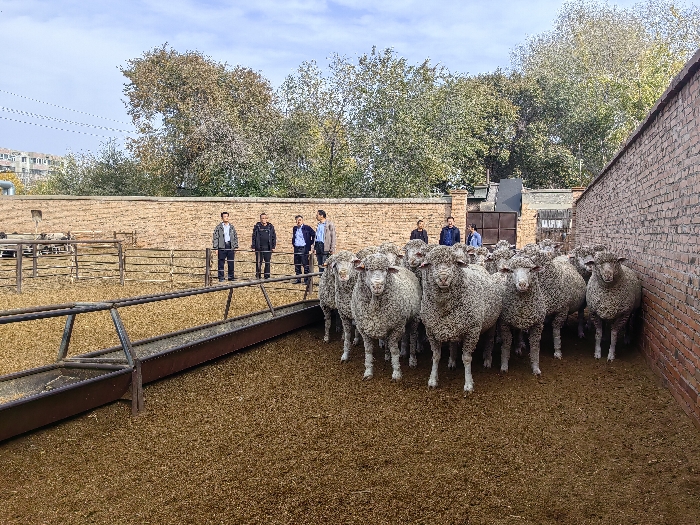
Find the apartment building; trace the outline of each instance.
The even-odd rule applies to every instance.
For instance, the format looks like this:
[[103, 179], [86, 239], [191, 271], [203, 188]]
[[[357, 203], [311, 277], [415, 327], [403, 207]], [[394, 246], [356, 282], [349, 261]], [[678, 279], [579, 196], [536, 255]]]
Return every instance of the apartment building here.
[[60, 165], [63, 163], [63, 157], [44, 153], [26, 151], [22, 151], [0, 147], [0, 171], [13, 171], [18, 177], [24, 185], [28, 187], [45, 178]]

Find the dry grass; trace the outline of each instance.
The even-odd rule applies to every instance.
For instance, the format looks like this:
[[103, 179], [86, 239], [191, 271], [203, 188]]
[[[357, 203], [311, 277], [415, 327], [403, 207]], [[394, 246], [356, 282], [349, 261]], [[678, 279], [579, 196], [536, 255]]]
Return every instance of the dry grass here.
[[[132, 342], [133, 341], [220, 320], [222, 320], [229, 292], [225, 291], [119, 309]], [[10, 290], [0, 291], [0, 311], [38, 305], [59, 304], [77, 302], [91, 302], [184, 289], [183, 287], [149, 283], [126, 283], [124, 287], [109, 281], [102, 282], [92, 281], [73, 283], [41, 280], [28, 282], [22, 294], [17, 294]], [[55, 361], [65, 321], [66, 317], [0, 325], [0, 375], [38, 366]], [[98, 312], [77, 316], [70, 348], [70, 356], [119, 344], [109, 312]], [[259, 287], [234, 289], [229, 316], [235, 316], [266, 309], [267, 305]], [[284, 283], [272, 283], [267, 286], [274, 307], [303, 299], [304, 290], [303, 286]]]

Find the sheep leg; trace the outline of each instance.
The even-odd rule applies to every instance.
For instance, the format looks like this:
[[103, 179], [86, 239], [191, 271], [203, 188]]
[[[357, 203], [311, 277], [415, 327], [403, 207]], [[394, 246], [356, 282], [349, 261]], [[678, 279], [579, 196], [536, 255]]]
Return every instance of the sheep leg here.
[[561, 328], [565, 322], [567, 317], [568, 312], [567, 311], [563, 312], [559, 312], [552, 321], [553, 340], [554, 348], [554, 357], [558, 359], [562, 359], [561, 342]]
[[541, 373], [539, 365], [540, 342], [543, 329], [544, 327], [542, 323], [531, 327], [529, 331], [530, 353], [531, 366], [533, 374], [540, 375]]
[[634, 328], [635, 311], [634, 311], [629, 315], [624, 336], [624, 341], [626, 345], [630, 345]]
[[501, 330], [501, 372], [507, 372], [512, 342], [512, 334], [510, 325], [506, 323], [502, 323]]
[[590, 316], [592, 318], [595, 328], [595, 347], [594, 356], [597, 360], [601, 358], [601, 345], [603, 330], [603, 322], [601, 318], [595, 314], [591, 313]]
[[615, 320], [612, 325], [611, 330], [611, 342], [608, 354], [607, 360], [610, 362], [615, 359], [615, 353], [617, 338], [618, 333], [619, 329], [625, 326], [629, 318], [629, 314]]
[[361, 335], [359, 329], [358, 330], [356, 326], [355, 328], [355, 336], [352, 343], [353, 346], [358, 345], [362, 340]]
[[418, 328], [419, 322], [415, 320], [410, 323], [409, 334], [410, 332], [410, 344], [409, 351], [410, 355], [409, 360], [409, 367], [417, 367], [417, 360], [416, 355], [418, 347]]
[[408, 331], [404, 331], [404, 332], [401, 338], [400, 355], [400, 357], [404, 357], [409, 353], [410, 336]]
[[578, 311], [578, 338], [585, 338], [585, 316], [584, 312], [585, 308], [585, 303]]
[[364, 342], [365, 354], [365, 371], [363, 376], [363, 380], [370, 380], [373, 376], [373, 339], [362, 333], [362, 338]]
[[522, 330], [518, 330], [518, 344], [516, 348], [515, 349], [515, 353], [519, 356], [523, 354], [527, 347], [526, 348], [525, 339], [525, 332]]
[[464, 391], [465, 395], [472, 392], [474, 388], [473, 378], [471, 372], [472, 354], [477, 345], [479, 334], [474, 335], [476, 336], [465, 337], [462, 348], [462, 360], [465, 370], [465, 378]]
[[403, 338], [403, 334], [399, 333], [400, 334], [389, 334], [387, 342], [387, 346], [389, 347], [391, 355], [392, 371], [392, 381], [397, 381], [401, 380], [402, 376], [400, 368], [400, 354], [399, 341]]
[[485, 340], [484, 340], [483, 363], [485, 368], [491, 368], [492, 364], [492, 354], [494, 343], [495, 336], [496, 332], [496, 325], [494, 325], [484, 333]]
[[336, 332], [340, 332], [342, 331], [344, 333], [342, 330], [342, 324], [341, 318], [340, 314], [336, 311]]
[[438, 367], [441, 356], [441, 349], [442, 345], [441, 342], [429, 336], [429, 340], [433, 355], [432, 361], [432, 367], [430, 377], [428, 383], [429, 388], [436, 388], [438, 385]]
[[348, 317], [341, 317], [343, 328], [344, 334], [343, 349], [343, 353], [341, 357], [341, 362], [346, 362], [349, 360], [351, 347], [352, 331], [353, 326], [352, 323], [352, 319]]
[[324, 339], [323, 337], [324, 342], [328, 343], [330, 339], [330, 335], [331, 321], [332, 312], [331, 308], [325, 305], [321, 304], [321, 306], [324, 316], [325, 326]]
[[449, 344], [449, 350], [448, 369], [453, 370], [457, 368], [457, 363], [456, 359], [457, 353], [459, 349], [459, 341], [451, 341]]

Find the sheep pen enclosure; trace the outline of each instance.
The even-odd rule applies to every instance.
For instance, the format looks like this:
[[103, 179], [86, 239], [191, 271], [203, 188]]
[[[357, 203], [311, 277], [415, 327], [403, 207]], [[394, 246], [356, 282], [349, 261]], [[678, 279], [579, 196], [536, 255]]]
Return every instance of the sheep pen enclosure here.
[[[428, 353], [419, 354], [416, 370], [402, 363], [403, 381], [391, 383], [391, 365], [377, 356], [374, 379], [362, 382], [364, 360], [361, 348], [354, 347], [349, 363], [341, 364], [342, 342], [333, 330], [330, 344], [324, 344], [322, 323], [145, 387], [146, 411], [132, 419], [128, 403], [117, 402], [0, 445], [0, 523], [501, 523], [506, 524], [579, 523], [668, 524], [700, 522], [700, 443], [698, 431], [664, 388], [658, 385], [640, 352], [623, 344], [613, 364], [593, 359], [593, 336], [577, 340], [574, 320], [562, 331], [563, 361], [552, 358], [551, 330], [543, 335], [540, 380], [532, 376], [527, 357], [512, 357], [508, 374], [498, 374], [498, 351], [491, 371], [474, 362], [475, 393], [462, 397], [463, 369], [447, 370], [445, 359], [440, 363], [440, 387], [432, 391], [426, 387], [431, 365]], [[137, 307], [124, 321], [140, 338], [200, 323], [221, 316], [222, 301], [198, 298]], [[53, 359], [60, 331], [41, 329], [46, 321], [23, 323], [22, 333], [2, 334], [2, 373]], [[1, 309], [72, 300], [93, 300], [157, 291], [143, 285], [109, 286], [84, 285], [28, 290], [22, 295], [0, 293]], [[97, 318], [75, 336], [87, 346], [110, 344]], [[240, 293], [232, 306], [236, 315], [263, 307], [264, 299]], [[301, 299], [303, 288], [270, 294], [276, 304]], [[51, 348], [46, 357], [34, 349]]]

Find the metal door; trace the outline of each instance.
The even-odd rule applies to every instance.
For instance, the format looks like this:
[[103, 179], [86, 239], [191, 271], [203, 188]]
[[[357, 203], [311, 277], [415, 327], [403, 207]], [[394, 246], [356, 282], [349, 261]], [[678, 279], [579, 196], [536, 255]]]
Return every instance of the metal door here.
[[[517, 212], [469, 212], [467, 215], [467, 225], [475, 224], [478, 232], [482, 235], [482, 244], [489, 247], [493, 246], [500, 240], [505, 240], [512, 244], [516, 244], [517, 228]], [[468, 234], [468, 230], [464, 235], [465, 243]]]

